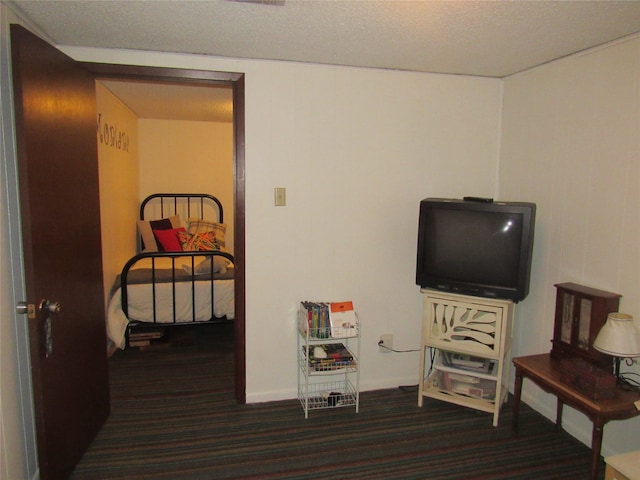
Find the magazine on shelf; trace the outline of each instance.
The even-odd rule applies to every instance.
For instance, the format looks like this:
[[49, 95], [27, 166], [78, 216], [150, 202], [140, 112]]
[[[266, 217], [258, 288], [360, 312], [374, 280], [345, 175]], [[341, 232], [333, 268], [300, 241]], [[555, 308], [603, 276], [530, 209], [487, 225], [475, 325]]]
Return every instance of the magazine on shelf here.
[[336, 338], [343, 338], [353, 336], [357, 334], [357, 319], [352, 300], [343, 302], [333, 302], [329, 304], [329, 317], [331, 329], [331, 337]]
[[[345, 362], [349, 362], [353, 360], [353, 355], [343, 343], [328, 343], [326, 344], [322, 344], [314, 345], [309, 347], [309, 363], [326, 363]], [[323, 353], [319, 355], [316, 355], [315, 349], [320, 349]], [[303, 350], [306, 354], [306, 346], [303, 346]]]
[[[353, 355], [343, 343], [331, 343], [329, 344], [320, 344], [309, 347], [309, 353], [308, 362], [310, 366], [316, 370], [331, 370], [355, 366], [355, 361]], [[302, 350], [305, 357], [307, 353], [307, 347], [303, 345]], [[320, 355], [317, 354], [316, 349], [323, 350]]]
[[495, 398], [496, 388], [496, 383], [492, 381], [482, 380], [476, 383], [470, 383], [451, 380], [451, 384], [450, 391], [467, 396], [480, 399], [492, 400]]
[[491, 370], [491, 360], [487, 358], [473, 356], [466, 354], [457, 353], [440, 350], [442, 361], [445, 366], [459, 368], [471, 371], [487, 373]]
[[468, 375], [455, 373], [451, 372], [445, 372], [448, 377], [452, 380], [457, 382], [461, 382], [471, 384], [478, 383], [480, 382], [480, 378], [472, 375]]

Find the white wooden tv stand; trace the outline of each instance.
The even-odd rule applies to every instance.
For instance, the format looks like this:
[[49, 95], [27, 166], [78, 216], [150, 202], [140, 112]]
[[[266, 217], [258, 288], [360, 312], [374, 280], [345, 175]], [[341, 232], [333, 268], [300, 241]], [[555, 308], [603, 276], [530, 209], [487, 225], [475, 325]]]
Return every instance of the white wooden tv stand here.
[[423, 289], [423, 312], [418, 406], [423, 407], [423, 399], [427, 397], [441, 400], [493, 414], [493, 426], [497, 426], [500, 409], [508, 394], [511, 348], [513, 328], [514, 302], [507, 300], [482, 298]]

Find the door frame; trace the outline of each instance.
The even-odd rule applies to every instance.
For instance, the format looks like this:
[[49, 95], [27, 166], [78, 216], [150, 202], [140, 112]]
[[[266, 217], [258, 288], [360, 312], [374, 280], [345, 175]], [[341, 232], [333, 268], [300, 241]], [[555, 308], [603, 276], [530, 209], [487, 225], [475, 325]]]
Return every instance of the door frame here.
[[245, 110], [244, 73], [197, 70], [162, 67], [154, 67], [86, 62], [78, 62], [99, 80], [140, 80], [159, 83], [168, 82], [186, 85], [202, 85], [221, 84], [231, 86], [233, 91], [233, 113], [234, 151], [233, 155], [234, 173], [234, 255], [235, 277], [234, 283], [235, 307], [234, 334], [235, 342], [234, 350], [235, 360], [235, 392], [237, 401], [242, 404], [246, 403], [245, 315], [246, 310], [245, 303]]

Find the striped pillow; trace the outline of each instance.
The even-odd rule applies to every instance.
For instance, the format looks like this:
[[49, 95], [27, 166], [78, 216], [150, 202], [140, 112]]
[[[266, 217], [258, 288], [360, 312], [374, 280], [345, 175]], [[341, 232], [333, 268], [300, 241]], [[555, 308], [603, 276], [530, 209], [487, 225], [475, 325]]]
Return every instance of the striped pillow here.
[[225, 224], [213, 222], [196, 218], [188, 218], [187, 223], [187, 232], [192, 235], [207, 232], [213, 232], [215, 236], [217, 244], [224, 250], [226, 246], [225, 237], [227, 228]]
[[201, 233], [190, 234], [183, 231], [178, 231], [178, 238], [182, 246], [183, 251], [203, 251], [224, 250], [217, 241], [215, 233], [212, 231]]

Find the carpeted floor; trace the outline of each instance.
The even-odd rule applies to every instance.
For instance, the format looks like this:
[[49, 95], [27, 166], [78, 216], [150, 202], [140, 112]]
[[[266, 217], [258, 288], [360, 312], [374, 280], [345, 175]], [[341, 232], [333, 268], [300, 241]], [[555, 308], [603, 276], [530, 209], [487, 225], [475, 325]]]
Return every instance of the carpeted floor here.
[[[433, 400], [426, 400], [423, 408], [417, 407], [417, 390], [398, 388], [361, 393], [359, 414], [352, 408], [312, 411], [306, 421], [299, 401], [293, 400], [247, 405], [236, 405], [233, 388], [232, 325], [219, 325], [196, 331], [182, 331], [169, 346], [143, 351], [118, 351], [110, 361], [112, 414], [72, 476], [72, 480], [107, 479], [181, 479], [189, 480], [262, 479], [346, 479], [391, 480], [396, 479], [463, 480], [536, 479], [588, 479], [590, 467], [590, 449], [565, 433], [556, 433], [552, 423], [525, 405], [521, 407], [518, 437], [511, 435], [511, 401], [502, 408], [500, 427], [491, 427], [491, 415]], [[599, 478], [605, 478], [603, 464]]]

